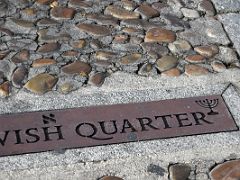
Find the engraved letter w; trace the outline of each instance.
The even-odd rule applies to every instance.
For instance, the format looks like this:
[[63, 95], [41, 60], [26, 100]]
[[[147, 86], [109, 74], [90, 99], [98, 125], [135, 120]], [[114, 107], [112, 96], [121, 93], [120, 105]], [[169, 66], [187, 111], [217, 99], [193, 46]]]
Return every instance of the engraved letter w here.
[[[3, 140], [0, 136], [0, 143], [3, 147], [5, 144], [5, 142], [9, 133], [9, 131], [5, 131], [5, 134]], [[1, 131], [0, 134], [2, 134]]]

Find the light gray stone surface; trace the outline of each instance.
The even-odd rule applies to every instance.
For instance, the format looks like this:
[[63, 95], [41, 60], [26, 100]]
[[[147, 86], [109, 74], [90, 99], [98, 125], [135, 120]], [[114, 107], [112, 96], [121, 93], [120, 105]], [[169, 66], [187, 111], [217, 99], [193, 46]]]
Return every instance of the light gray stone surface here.
[[222, 22], [226, 31], [229, 36], [229, 37], [233, 43], [235, 48], [239, 55], [240, 55], [240, 42], [239, 38], [240, 32], [240, 14], [230, 13], [228, 14], [224, 14], [219, 16], [220, 21]]
[[[189, 163], [192, 167], [199, 166], [199, 172], [207, 174], [209, 167], [214, 165], [215, 162], [219, 163], [226, 159], [236, 158], [240, 158], [240, 131], [235, 132], [231, 132], [212, 134], [146, 141], [104, 146], [93, 147], [80, 149], [64, 150], [0, 158], [0, 179], [77, 179], [94, 180], [104, 175], [116, 175], [128, 180], [148, 179], [153, 180], [168, 180], [168, 175], [167, 171], [169, 164], [178, 162]], [[226, 101], [238, 125], [240, 126], [240, 98], [239, 94], [240, 82], [239, 71], [237, 69], [214, 75], [195, 77], [188, 77], [182, 76], [178, 78], [150, 78], [140, 77], [123, 73], [116, 73], [111, 77], [106, 79], [106, 83], [100, 88], [84, 88], [73, 92], [68, 95], [60, 95], [49, 93], [43, 96], [39, 96], [21, 91], [7, 99], [0, 99], [0, 108], [1, 114], [8, 113], [13, 113], [23, 111], [36, 111], [50, 109], [57, 109], [95, 105], [106, 104], [113, 104], [178, 98], [225, 93], [223, 96]], [[195, 179], [197, 174], [193, 172], [190, 179]], [[150, 170], [153, 165], [160, 171]], [[229, 86], [230, 81], [234, 86]], [[198, 177], [205, 176], [200, 174]]]
[[213, 3], [218, 12], [238, 12], [240, 9], [240, 0], [212, 0]]
[[191, 9], [185, 8], [181, 8], [181, 10], [184, 16], [188, 18], [199, 18], [200, 16], [198, 11]]
[[239, 60], [238, 60], [236, 51], [231, 48], [223, 46], [219, 46], [219, 54], [216, 55], [215, 58], [221, 60], [227, 64], [237, 62], [239, 62]]
[[190, 24], [191, 28], [186, 30], [183, 32], [178, 33], [178, 37], [182, 38], [185, 40], [189, 41], [193, 46], [200, 45], [207, 45], [213, 43], [213, 44], [217, 44], [228, 45], [230, 42], [220, 22], [211, 17], [206, 17], [204, 18], [199, 18], [193, 21], [190, 21]]

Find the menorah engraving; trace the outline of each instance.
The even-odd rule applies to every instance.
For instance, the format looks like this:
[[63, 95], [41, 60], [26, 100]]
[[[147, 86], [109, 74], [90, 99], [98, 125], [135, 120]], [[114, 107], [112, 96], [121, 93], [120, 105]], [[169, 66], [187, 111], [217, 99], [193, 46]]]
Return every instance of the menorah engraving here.
[[209, 115], [215, 115], [219, 114], [218, 112], [214, 112], [213, 109], [214, 108], [218, 105], [219, 102], [218, 99], [208, 100], [210, 99], [204, 99], [206, 100], [201, 100], [195, 101], [198, 105], [204, 108], [209, 108], [210, 112], [206, 113]]

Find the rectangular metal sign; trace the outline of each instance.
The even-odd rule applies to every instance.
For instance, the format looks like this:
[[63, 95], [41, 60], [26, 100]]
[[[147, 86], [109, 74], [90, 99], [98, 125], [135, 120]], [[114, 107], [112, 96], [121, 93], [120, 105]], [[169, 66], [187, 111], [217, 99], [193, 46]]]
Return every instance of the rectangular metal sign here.
[[238, 128], [229, 111], [223, 99], [219, 94], [212, 96], [196, 97], [190, 98], [158, 101], [154, 102], [147, 102], [131, 104], [125, 104], [78, 108], [48, 111], [0, 115], [0, 156], [12, 155], [70, 148], [77, 148], [118, 143], [146, 140], [157, 139], [200, 134], [238, 130]]

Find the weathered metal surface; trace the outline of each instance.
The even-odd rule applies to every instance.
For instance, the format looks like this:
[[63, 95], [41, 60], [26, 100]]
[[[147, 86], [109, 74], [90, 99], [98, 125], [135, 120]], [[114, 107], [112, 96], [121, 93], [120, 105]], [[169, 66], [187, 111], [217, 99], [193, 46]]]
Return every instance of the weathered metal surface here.
[[158, 101], [154, 102], [147, 102], [131, 104], [125, 104], [89, 107], [48, 111], [13, 114], [8, 114], [0, 115], [0, 156], [12, 155], [62, 149], [76, 148], [101, 145], [146, 140], [201, 134], [239, 130], [229, 111], [223, 99], [219, 94], [213, 96], [196, 97], [190, 98]]

